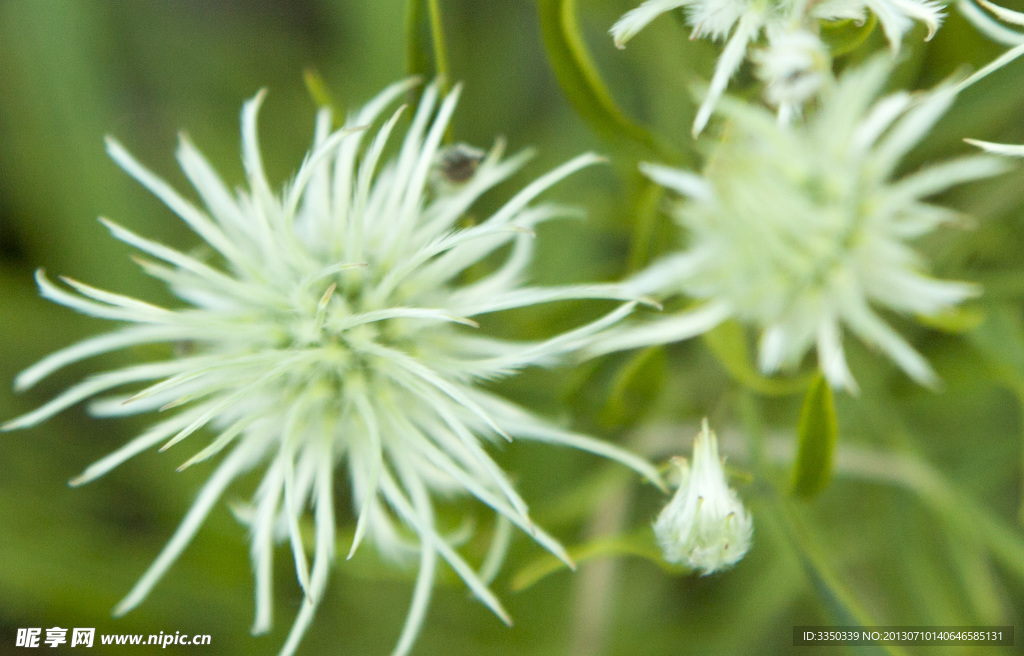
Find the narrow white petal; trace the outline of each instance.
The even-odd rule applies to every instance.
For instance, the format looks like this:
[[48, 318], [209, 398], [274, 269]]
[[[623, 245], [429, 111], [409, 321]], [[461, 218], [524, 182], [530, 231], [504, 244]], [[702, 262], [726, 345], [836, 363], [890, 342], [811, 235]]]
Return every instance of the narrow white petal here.
[[176, 374], [189, 367], [188, 363], [173, 361], [153, 364], [138, 365], [97, 375], [69, 388], [47, 403], [33, 411], [0, 425], [0, 430], [6, 431], [33, 426], [69, 407], [85, 399], [100, 393], [129, 383], [150, 380]]
[[42, 269], [36, 271], [35, 279], [40, 290], [40, 295], [47, 299], [70, 308], [87, 315], [111, 320], [143, 323], [170, 322], [174, 315], [165, 310], [159, 311], [132, 309], [128, 309], [97, 303], [82, 297], [74, 295], [58, 287], [47, 279]]
[[479, 570], [479, 576], [487, 584], [492, 583], [498, 574], [510, 547], [512, 536], [512, 522], [502, 514], [497, 514], [491, 544]]
[[432, 125], [420, 149], [418, 159], [404, 190], [405, 194], [400, 211], [397, 228], [392, 234], [404, 237], [414, 232], [416, 221], [420, 213], [424, 198], [424, 190], [429, 172], [435, 161], [438, 148], [450, 122], [461, 94], [462, 86], [458, 83], [442, 102]]
[[263, 102], [266, 96], [266, 89], [261, 89], [255, 96], [243, 105], [241, 123], [242, 157], [243, 164], [249, 181], [250, 188], [257, 202], [264, 205], [266, 209], [273, 209], [277, 204], [266, 176], [260, 151], [258, 133], [258, 115]]
[[79, 475], [69, 481], [69, 486], [76, 487], [82, 485], [102, 476], [134, 456], [154, 446], [190, 423], [202, 412], [204, 408], [194, 408], [182, 412], [171, 418], [157, 424], [108, 455], [90, 465]]
[[[284, 477], [283, 485], [285, 502], [283, 512], [287, 522], [288, 534], [294, 561], [296, 574], [301, 588], [309, 602], [311, 593], [309, 567], [305, 552], [305, 548], [299, 528], [299, 517], [303, 511], [303, 498], [297, 494], [295, 489], [294, 454], [288, 447], [290, 429], [286, 428], [280, 455]], [[293, 415], [288, 423], [293, 424], [296, 419]]]
[[627, 450], [610, 443], [587, 436], [566, 431], [547, 425], [513, 404], [494, 396], [478, 392], [474, 395], [480, 403], [503, 422], [508, 424], [510, 432], [521, 438], [562, 445], [588, 452], [613, 460], [637, 472], [659, 488], [664, 489], [664, 484], [659, 473], [647, 460]]
[[246, 260], [234, 245], [228, 240], [220, 229], [205, 214], [184, 198], [163, 180], [144, 167], [128, 153], [120, 143], [111, 137], [107, 137], [107, 152], [122, 168], [156, 196], [170, 209], [189, 225], [201, 238], [231, 261], [241, 265]]
[[189, 543], [214, 505], [227, 487], [241, 472], [250, 467], [262, 456], [262, 447], [251, 442], [233, 451], [217, 469], [204, 485], [192, 506], [185, 516], [178, 529], [153, 563], [128, 594], [115, 608], [113, 612], [114, 616], [121, 616], [134, 608], [143, 601], [150, 591]]
[[913, 22], [900, 7], [890, 0], [865, 0], [865, 3], [877, 17], [889, 42], [891, 48], [894, 53], [899, 50], [903, 35], [909, 30]]
[[983, 67], [955, 86], [957, 92], [961, 91], [1000, 69], [1024, 55], [1024, 44], [1021, 44], [1004, 53], [988, 64]]
[[383, 468], [383, 451], [378, 422], [370, 401], [361, 386], [351, 385], [349, 392], [353, 397], [352, 402], [364, 426], [369, 443], [367, 447], [372, 462], [365, 487], [361, 492], [362, 497], [352, 544], [345, 559], [351, 559], [361, 543], [367, 529], [370, 513], [370, 509], [376, 501], [378, 494], [380, 473]]
[[623, 15], [613, 26], [610, 31], [616, 47], [622, 49], [629, 40], [656, 18], [662, 14], [687, 4], [692, 0], [647, 0], [647, 1]]
[[[363, 347], [370, 353], [381, 358], [380, 364], [387, 368], [399, 383], [403, 386], [408, 386], [411, 381], [414, 387], [417, 380], [439, 390], [454, 401], [472, 412], [485, 422], [490, 428], [500, 435], [507, 437], [505, 430], [495, 423], [492, 418], [465, 394], [470, 389], [445, 380], [416, 360], [399, 351], [378, 345]], [[411, 374], [414, 378], [410, 381], [403, 373]]]
[[956, 96], [956, 88], [945, 86], [937, 89], [924, 96], [922, 102], [908, 110], [893, 126], [889, 132], [884, 136], [871, 156], [871, 160], [879, 176], [884, 177], [890, 176], [904, 155], [923, 138], [940, 118], [946, 113]]
[[247, 415], [234, 423], [222, 432], [206, 447], [201, 450], [178, 467], [177, 471], [182, 471], [197, 463], [202, 462], [217, 454], [230, 444], [247, 428], [255, 421], [255, 418]]
[[286, 642], [280, 651], [279, 656], [291, 656], [297, 648], [302, 638], [312, 621], [325, 590], [334, 553], [335, 530], [333, 500], [333, 458], [327, 452], [319, 458], [320, 466], [316, 476], [317, 487], [315, 517], [316, 531], [316, 542], [313, 566], [310, 578], [310, 586]]
[[857, 394], [858, 387], [848, 367], [841, 341], [841, 333], [839, 324], [835, 317], [827, 317], [822, 319], [818, 329], [817, 344], [818, 361], [820, 366], [831, 386], [837, 389], [846, 389]]
[[[478, 360], [474, 364], [484, 371], [491, 369], [499, 371], [513, 370], [525, 366], [547, 366], [553, 364], [563, 355], [586, 347], [591, 341], [593, 336], [617, 323], [630, 314], [635, 307], [635, 303], [627, 303], [614, 311], [589, 324], [533, 345], [527, 345], [519, 352], [496, 358]], [[467, 367], [467, 371], [472, 372], [472, 367]]]
[[469, 303], [454, 305], [453, 310], [464, 311], [467, 316], [477, 316], [517, 308], [564, 300], [593, 299], [625, 301], [634, 301], [638, 300], [636, 295], [622, 285], [612, 284], [575, 285], [559, 287], [522, 287], [511, 290], [487, 300], [479, 300], [474, 304]]
[[853, 331], [867, 343], [878, 346], [901, 368], [913, 379], [924, 386], [935, 387], [939, 384], [939, 379], [927, 361], [890, 327], [863, 303], [852, 303], [843, 306], [843, 316]]
[[708, 181], [704, 178], [689, 171], [669, 167], [652, 163], [640, 162], [639, 167], [640, 171], [650, 179], [660, 185], [673, 190], [684, 196], [703, 202], [711, 202], [714, 197], [714, 192]]
[[465, 489], [529, 535], [538, 543], [571, 568], [575, 567], [574, 563], [560, 543], [538, 527], [534, 525], [525, 512], [521, 512], [503, 501], [445, 456], [441, 452], [426, 445], [416, 445], [421, 447], [425, 456], [432, 462], [459, 482]]
[[686, 282], [708, 264], [707, 252], [691, 250], [666, 256], [655, 262], [642, 271], [632, 276], [622, 283], [623, 288], [638, 296], [651, 295], [668, 295], [682, 290]]
[[727, 304], [719, 302], [711, 302], [693, 310], [689, 310], [671, 317], [655, 319], [644, 324], [638, 324], [620, 327], [609, 331], [606, 336], [595, 338], [593, 344], [584, 350], [585, 356], [594, 357], [613, 352], [647, 346], [672, 343], [691, 338], [709, 331], [730, 317], [732, 313]]
[[283, 488], [283, 472], [279, 458], [270, 467], [262, 480], [256, 495], [256, 509], [251, 528], [252, 540], [250, 551], [253, 563], [255, 583], [255, 616], [251, 631], [255, 635], [266, 633], [271, 629], [273, 614], [273, 530], [274, 518], [277, 513]]
[[[462, 557], [450, 547], [448, 543], [438, 535], [434, 527], [424, 522], [422, 518], [412, 507], [390, 475], [386, 471], [381, 481], [385, 496], [402, 518], [414, 528], [420, 536], [432, 543], [439, 553], [476, 596], [497, 616], [507, 625], [512, 626], [512, 620], [500, 602]], [[413, 475], [404, 479], [407, 485], [422, 485]]]
[[421, 557], [419, 569], [409, 610], [397, 643], [390, 656], [407, 656], [411, 650], [423, 624], [433, 588], [437, 562], [437, 552], [425, 539], [420, 542]]
[[996, 22], [968, 0], [958, 0], [957, 5], [958, 12], [963, 16], [982, 33], [998, 43], [1010, 46], [1016, 46], [1024, 43], [1024, 34], [1008, 28]]
[[978, 4], [991, 12], [1001, 20], [1015, 25], [1024, 26], [1024, 13], [1007, 9], [986, 0], [977, 0]]
[[853, 137], [852, 142], [856, 150], [863, 153], [873, 147], [876, 141], [907, 108], [912, 103], [912, 97], [909, 93], [901, 92], [896, 92], [882, 99], [875, 104], [867, 115], [858, 125]]
[[1020, 145], [1002, 144], [977, 140], [971, 139], [964, 139], [964, 141], [985, 151], [998, 155], [1013, 157], [1024, 157], [1024, 145]]
[[331, 155], [341, 141], [355, 133], [363, 131], [366, 127], [359, 126], [352, 128], [337, 130], [326, 139], [324, 143], [308, 154], [297, 172], [293, 181], [284, 194], [283, 212], [285, 217], [294, 217], [300, 201], [314, 175], [323, 168], [325, 162]]
[[215, 170], [186, 136], [181, 134], [177, 154], [177, 159], [186, 176], [199, 193], [214, 219], [224, 227], [237, 235], [245, 234], [247, 222], [245, 216], [229, 190]]
[[21, 372], [15, 379], [14, 386], [18, 392], [28, 389], [50, 374], [70, 364], [101, 354], [137, 345], [178, 340], [187, 338], [189, 334], [177, 327], [167, 327], [159, 326], [134, 326], [113, 332], [97, 335], [50, 354], [35, 364]]
[[718, 60], [707, 94], [696, 115], [692, 129], [692, 134], [695, 138], [700, 135], [710, 118], [720, 97], [724, 92], [733, 74], [737, 71], [745, 56], [748, 45], [755, 40], [764, 24], [764, 18], [758, 10], [748, 9], [742, 16]]

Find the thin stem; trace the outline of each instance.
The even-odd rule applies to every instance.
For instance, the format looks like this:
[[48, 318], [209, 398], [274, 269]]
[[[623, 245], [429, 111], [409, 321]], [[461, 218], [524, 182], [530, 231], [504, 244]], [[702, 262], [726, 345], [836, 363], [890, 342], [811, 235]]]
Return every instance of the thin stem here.
[[440, 9], [439, 0], [428, 0], [429, 18], [433, 48], [435, 70], [440, 82], [440, 89], [442, 96], [448, 92], [450, 82], [448, 60]]

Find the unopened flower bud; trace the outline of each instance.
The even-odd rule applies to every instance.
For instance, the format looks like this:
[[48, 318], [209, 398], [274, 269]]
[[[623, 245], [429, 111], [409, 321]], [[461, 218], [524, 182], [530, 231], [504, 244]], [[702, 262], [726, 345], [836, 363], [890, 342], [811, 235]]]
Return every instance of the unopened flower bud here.
[[717, 440], [705, 421], [694, 443], [692, 467], [682, 457], [673, 461], [680, 468], [681, 480], [675, 496], [663, 510], [654, 525], [654, 531], [665, 558], [669, 563], [685, 565], [702, 571], [703, 576], [730, 567], [742, 559], [749, 549], [753, 532], [752, 520], [733, 489], [729, 488], [718, 452]]

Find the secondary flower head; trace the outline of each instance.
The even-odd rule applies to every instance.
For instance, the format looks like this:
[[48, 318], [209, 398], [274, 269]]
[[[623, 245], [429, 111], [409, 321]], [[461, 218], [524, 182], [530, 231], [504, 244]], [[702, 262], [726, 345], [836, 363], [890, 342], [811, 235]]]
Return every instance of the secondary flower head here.
[[869, 11], [876, 15], [893, 50], [897, 51], [903, 37], [916, 20], [922, 22], [928, 29], [926, 40], [931, 38], [942, 23], [943, 18], [942, 5], [933, 0], [824, 0], [820, 2], [801, 0], [648, 0], [624, 15], [610, 30], [616, 46], [621, 48], [640, 31], [661, 14], [685, 7], [688, 22], [693, 28], [691, 38], [709, 37], [715, 40], [728, 39], [719, 58], [707, 93], [694, 121], [693, 134], [697, 135], [704, 129], [727, 85], [746, 57], [748, 47], [764, 34], [772, 49], [777, 48], [776, 41], [788, 39], [786, 35], [801, 31], [816, 35], [821, 21], [855, 20], [864, 22]]
[[703, 332], [731, 317], [760, 330], [760, 368], [767, 373], [797, 366], [811, 347], [817, 347], [818, 363], [833, 387], [856, 389], [842, 347], [843, 326], [884, 353], [916, 381], [931, 385], [937, 379], [927, 361], [880, 316], [875, 308], [907, 315], [939, 315], [979, 292], [974, 285], [935, 279], [927, 274], [927, 261], [913, 248], [912, 241], [959, 217], [955, 212], [925, 201], [954, 185], [995, 175], [1007, 168], [998, 158], [979, 154], [932, 165], [894, 180], [898, 163], [948, 109], [961, 85], [946, 84], [918, 96], [900, 92], [874, 100], [886, 82], [891, 63], [884, 57], [852, 71], [826, 90], [816, 111], [802, 125], [780, 126], [766, 110], [731, 102], [723, 103], [723, 112], [731, 121], [731, 132], [714, 153], [702, 176], [653, 164], [642, 167], [649, 177], [684, 196], [673, 215], [687, 234], [688, 248], [659, 262], [629, 281], [634, 293], [686, 294], [701, 301], [696, 309], [632, 327], [617, 327], [592, 353], [681, 340]]
[[673, 460], [680, 471], [680, 484], [673, 498], [660, 514], [654, 525], [655, 534], [666, 561], [700, 570], [706, 575], [733, 565], [743, 558], [750, 547], [753, 530], [752, 520], [733, 489], [729, 488], [723, 467], [724, 462], [719, 456], [717, 440], [704, 420], [700, 434], [694, 440], [692, 467], [682, 457]]
[[[416, 84], [414, 80], [390, 86], [333, 132], [330, 111], [318, 114], [313, 147], [291, 182], [274, 193], [264, 173], [257, 137], [257, 116], [263, 93], [246, 103], [242, 112], [242, 153], [248, 188], [232, 193], [187, 138], [182, 140], [177, 159], [206, 207], [197, 207], [132, 158], [115, 140], [108, 141], [110, 155], [193, 229], [212, 250], [209, 259], [182, 253], [103, 220], [114, 236], [149, 256], [138, 261], [146, 272], [165, 282], [186, 306], [170, 310], [64, 278], [70, 290], [37, 276], [43, 296], [86, 314], [129, 324], [51, 355], [19, 375], [15, 386], [25, 388], [66, 364], [109, 351], [155, 342], [181, 346], [179, 355], [90, 377], [36, 410], [3, 426], [8, 429], [32, 426], [74, 403], [129, 384], [143, 388], [93, 401], [90, 410], [101, 417], [165, 410], [165, 417], [133, 441], [86, 469], [75, 485], [96, 478], [141, 451], [163, 442], [162, 451], [207, 426], [215, 437], [181, 468], [226, 452], [166, 548], [115, 611], [122, 614], [140, 603], [191, 539], [209, 511], [236, 477], [259, 465], [266, 469], [250, 505], [237, 513], [249, 525], [256, 586], [255, 634], [271, 626], [274, 541], [288, 539], [305, 599], [282, 653], [292, 653], [310, 622], [327, 582], [335, 544], [335, 469], [346, 468], [357, 519], [349, 557], [365, 537], [388, 559], [420, 562], [411, 608], [394, 654], [408, 653], [424, 617], [438, 560], [445, 560], [479, 598], [503, 620], [509, 617], [487, 585], [502, 560], [509, 525], [518, 526], [555, 555], [570, 562], [560, 544], [530, 521], [527, 506], [485, 449], [489, 442], [518, 437], [588, 450], [618, 460], [657, 482], [657, 473], [644, 460], [597, 440], [560, 430], [478, 386], [481, 381], [510, 374], [523, 367], [551, 363], [630, 311], [630, 303], [589, 325], [542, 342], [515, 342], [478, 335], [474, 316], [567, 298], [621, 298], [623, 289], [610, 286], [532, 287], [522, 284], [531, 258], [534, 225], [567, 213], [565, 207], [530, 203], [551, 185], [600, 158], [584, 154], [530, 183], [500, 208], [469, 227], [458, 226], [477, 198], [521, 168], [529, 154], [503, 159], [501, 142], [442, 185], [435, 180], [446, 156], [438, 152], [460, 91], [442, 97], [436, 84], [427, 87], [394, 159], [383, 157], [405, 107], [393, 112], [367, 143], [368, 128]], [[436, 494], [469, 493], [495, 510], [499, 517], [496, 544], [480, 572], [468, 563], [434, 524], [434, 503]], [[464, 280], [466, 269], [508, 245], [506, 261], [489, 274]], [[309, 507], [316, 527], [311, 564], [299, 520]]]
[[824, 45], [816, 35], [804, 30], [781, 33], [764, 48], [754, 52], [752, 58], [756, 64], [756, 75], [765, 85], [764, 95], [769, 104], [778, 109], [780, 122], [787, 123], [801, 112], [801, 108], [818, 93], [831, 77], [831, 60]]

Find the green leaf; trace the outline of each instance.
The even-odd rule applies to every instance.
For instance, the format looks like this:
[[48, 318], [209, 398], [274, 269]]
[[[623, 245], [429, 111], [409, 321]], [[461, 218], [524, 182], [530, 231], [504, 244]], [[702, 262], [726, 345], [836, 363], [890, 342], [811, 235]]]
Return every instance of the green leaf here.
[[595, 132], [614, 146], [637, 158], [651, 158], [678, 162], [680, 158], [661, 146], [647, 130], [631, 121], [616, 104], [601, 77], [585, 45], [576, 19], [575, 0], [538, 0], [542, 37], [549, 61], [560, 85], [573, 107]]
[[660, 213], [659, 209], [665, 194], [665, 188], [649, 180], [643, 184], [636, 204], [635, 217], [633, 223], [627, 269], [630, 273], [640, 271], [652, 260], [652, 244], [657, 242], [666, 243], [668, 239], [654, 239]]
[[308, 93], [318, 108], [329, 108], [337, 121], [340, 115], [337, 104], [326, 82], [321, 75], [315, 68], [309, 67], [304, 70], [303, 75], [303, 79]]
[[805, 396], [798, 429], [798, 451], [794, 468], [793, 483], [793, 493], [798, 497], [811, 498], [821, 493], [828, 485], [831, 475], [838, 432], [838, 428], [832, 391], [824, 377], [819, 374]]
[[877, 18], [874, 13], [868, 13], [868, 20], [860, 20], [848, 19], [836, 21], [821, 21], [821, 37], [833, 57], [838, 57], [853, 51], [863, 43], [876, 26]]
[[931, 315], [916, 315], [917, 319], [923, 324], [929, 327], [946, 333], [955, 334], [967, 333], [975, 329], [985, 321], [985, 313], [981, 308], [973, 307], [960, 307], [937, 314]]
[[755, 392], [771, 396], [784, 396], [805, 390], [812, 380], [812, 375], [808, 374], [787, 379], [766, 377], [758, 372], [751, 362], [751, 356], [744, 331], [741, 325], [734, 321], [727, 321], [701, 336], [705, 344], [732, 377], [738, 382]]
[[[821, 601], [832, 623], [839, 626], [850, 626], [871, 627], [877, 624], [832, 567], [827, 556], [810, 527], [802, 522], [793, 508], [782, 502], [777, 506], [786, 538], [793, 552], [797, 556], [808, 579]], [[890, 654], [890, 656], [904, 655], [908, 652], [895, 646], [858, 647], [857, 654]]]
[[[583, 562], [602, 557], [622, 557], [626, 556], [637, 557], [648, 560], [666, 571], [676, 573], [686, 571], [668, 564], [663, 558], [660, 550], [654, 540], [653, 532], [650, 527], [644, 527], [631, 534], [602, 537], [575, 547], [567, 548], [567, 553], [577, 565]], [[510, 586], [513, 591], [521, 591], [531, 587], [547, 576], [567, 567], [564, 563], [549, 553], [523, 567], [511, 579]]]
[[[1019, 312], [1013, 305], [1004, 305], [990, 310], [982, 323], [969, 333], [968, 338], [977, 351], [981, 353], [996, 375], [1013, 391], [1022, 410], [1024, 413], [1024, 329]], [[1024, 501], [1019, 510], [1021, 521], [1024, 522]]]
[[1018, 313], [1013, 307], [1003, 306], [992, 309], [987, 315], [984, 321], [969, 334], [969, 339], [972, 344], [988, 361], [995, 371], [1014, 387], [1024, 387], [1024, 326]]
[[665, 352], [663, 347], [657, 346], [641, 350], [624, 363], [616, 373], [612, 383], [607, 402], [599, 413], [599, 423], [609, 428], [633, 425], [645, 412], [662, 387], [666, 369]]

